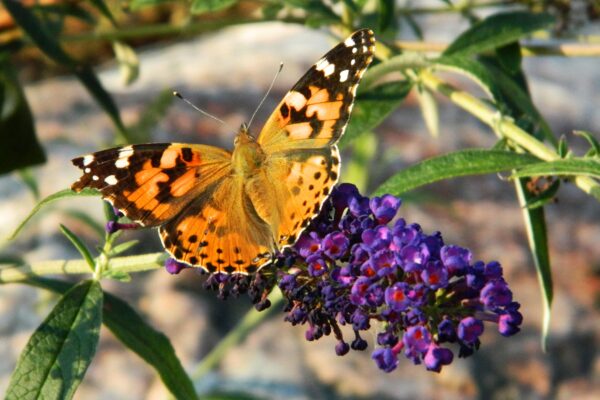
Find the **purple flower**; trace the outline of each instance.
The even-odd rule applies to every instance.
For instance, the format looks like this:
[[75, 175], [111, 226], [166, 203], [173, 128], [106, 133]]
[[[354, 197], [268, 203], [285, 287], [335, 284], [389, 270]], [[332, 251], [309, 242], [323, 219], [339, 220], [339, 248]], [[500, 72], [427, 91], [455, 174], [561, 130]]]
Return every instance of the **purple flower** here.
[[185, 268], [189, 266], [176, 260], [172, 258], [168, 258], [165, 263], [165, 268], [169, 274], [178, 274]]
[[410, 301], [405, 292], [409, 286], [405, 283], [401, 282], [396, 282], [393, 286], [389, 287], [385, 290], [385, 302], [392, 310], [400, 312], [405, 310], [409, 305]]
[[296, 243], [295, 246], [298, 252], [302, 257], [306, 258], [313, 254], [319, 252], [321, 248], [321, 239], [316, 232], [306, 232], [302, 234]]
[[489, 282], [485, 285], [481, 291], [480, 300], [486, 307], [491, 308], [500, 307], [508, 305], [512, 300], [512, 293], [503, 279], [499, 279], [494, 281]]
[[[400, 353], [417, 364], [424, 363], [427, 369], [438, 372], [453, 361], [453, 351], [440, 345], [446, 343], [457, 349], [459, 358], [469, 356], [479, 349], [484, 322], [497, 324], [501, 335], [510, 336], [519, 331], [522, 320], [518, 303], [512, 301], [512, 293], [502, 275], [502, 268], [498, 262], [472, 262], [472, 253], [466, 248], [445, 244], [439, 231], [428, 235], [417, 223], [409, 223], [399, 217], [392, 226], [388, 225], [396, 215], [401, 201], [390, 195], [371, 199], [362, 196], [353, 185], [343, 184], [333, 191], [323, 205], [322, 212], [312, 221], [296, 244], [283, 250], [274, 263], [259, 270], [254, 281], [233, 276], [207, 280], [220, 294], [230, 288], [237, 293], [247, 288], [255, 304], [265, 307], [268, 290], [278, 283], [285, 300], [285, 320], [294, 325], [308, 326], [305, 332], [306, 339], [313, 341], [332, 334], [337, 341], [335, 353], [342, 356], [350, 350], [364, 350], [369, 345], [358, 333], [373, 329], [379, 346], [371, 356], [380, 369], [389, 372], [397, 368]], [[354, 332], [354, 340], [346, 340], [341, 325], [349, 325]]]
[[369, 198], [358, 195], [350, 198], [348, 204], [348, 209], [352, 216], [357, 217], [365, 216], [369, 215], [370, 211], [369, 204]]
[[421, 273], [421, 278], [426, 285], [430, 288], [435, 290], [444, 287], [448, 284], [448, 271], [443, 265], [440, 261], [429, 261]]
[[520, 326], [523, 320], [522, 314], [517, 310], [520, 308], [520, 304], [516, 302], [512, 302], [512, 303], [508, 305], [506, 311], [499, 316], [499, 332], [504, 336], [512, 336], [520, 331]]
[[335, 349], [336, 353], [338, 356], [342, 356], [348, 353], [350, 349], [350, 347], [347, 343], [342, 340], [341, 340], [336, 344]]
[[425, 354], [429, 347], [431, 342], [431, 335], [425, 327], [421, 326], [411, 326], [406, 331], [403, 337], [404, 351], [407, 358], [411, 359], [415, 364], [419, 364], [423, 355]]
[[117, 221], [108, 221], [105, 226], [105, 229], [107, 233], [111, 234], [116, 232], [120, 230], [132, 230], [137, 229], [141, 226], [135, 223], [120, 223]]
[[322, 276], [328, 270], [327, 263], [323, 259], [319, 257], [316, 257], [308, 263], [308, 272], [311, 276], [316, 277]]
[[398, 359], [396, 354], [389, 348], [379, 348], [373, 352], [371, 357], [375, 362], [380, 369], [388, 373], [392, 371], [397, 368], [398, 363]]
[[353, 304], [358, 305], [363, 305], [367, 303], [367, 299], [366, 297], [368, 293], [369, 286], [371, 285], [371, 279], [366, 277], [359, 277], [354, 283], [351, 290], [350, 295], [350, 300]]
[[439, 323], [438, 328], [438, 335], [440, 343], [447, 342], [455, 342], [457, 338], [456, 329], [452, 320], [448, 319], [444, 319]]
[[426, 369], [432, 371], [436, 372], [440, 372], [443, 365], [448, 365], [452, 362], [453, 358], [453, 354], [451, 350], [437, 346], [435, 343], [431, 343], [424, 358], [424, 362]]
[[381, 197], [375, 197], [371, 199], [369, 204], [370, 208], [378, 223], [382, 224], [386, 224], [393, 219], [397, 212], [401, 204], [401, 200], [391, 195], [387, 194]]
[[483, 332], [484, 326], [482, 321], [473, 317], [466, 317], [459, 322], [457, 333], [459, 339], [467, 344], [471, 344], [475, 343]]
[[460, 276], [464, 274], [471, 261], [472, 255], [470, 251], [458, 246], [450, 245], [448, 246], [442, 246], [440, 253], [440, 257], [444, 265], [448, 270], [450, 276]]
[[349, 241], [343, 233], [338, 231], [327, 234], [322, 242], [322, 247], [325, 254], [332, 259], [336, 259], [340, 258], [345, 254], [348, 249], [349, 245]]

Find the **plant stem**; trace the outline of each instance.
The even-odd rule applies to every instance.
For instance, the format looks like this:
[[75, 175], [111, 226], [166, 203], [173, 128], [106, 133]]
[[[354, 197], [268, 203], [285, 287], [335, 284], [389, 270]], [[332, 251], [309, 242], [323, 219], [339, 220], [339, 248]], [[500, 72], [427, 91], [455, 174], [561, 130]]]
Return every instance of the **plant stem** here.
[[[529, 43], [525, 42], [521, 48], [521, 52], [522, 56], [552, 56], [575, 57], [600, 57], [600, 44], [572, 43]], [[445, 43], [435, 42], [405, 41], [398, 41], [394, 43], [400, 49], [406, 51], [410, 51], [422, 53], [442, 53], [449, 45]]]
[[[543, 160], [548, 161], [558, 160], [560, 157], [556, 152], [534, 137], [516, 125], [512, 120], [501, 115], [498, 111], [479, 99], [466, 92], [457, 89], [439, 79], [428, 70], [420, 70], [419, 77], [420, 82], [432, 90], [444, 95], [451, 101], [476, 117], [489, 126], [499, 135], [510, 140], [517, 145]], [[578, 176], [573, 178], [574, 184], [584, 191], [600, 200], [600, 186], [593, 178]]]
[[[45, 275], [68, 274], [86, 274], [90, 273], [89, 266], [85, 261], [81, 260], [58, 260], [35, 262], [28, 265], [0, 269], [0, 283], [6, 283], [23, 281], [33, 276]], [[111, 258], [106, 271], [123, 272], [127, 273], [158, 269], [162, 267], [166, 258], [166, 254], [161, 252], [134, 256], [121, 257]]]

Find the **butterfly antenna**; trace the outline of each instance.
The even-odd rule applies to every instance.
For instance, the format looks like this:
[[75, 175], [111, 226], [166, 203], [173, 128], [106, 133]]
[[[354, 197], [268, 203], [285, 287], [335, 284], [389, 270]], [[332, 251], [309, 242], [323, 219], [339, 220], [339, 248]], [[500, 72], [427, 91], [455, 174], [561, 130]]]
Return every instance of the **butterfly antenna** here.
[[181, 95], [178, 91], [174, 91], [173, 94], [175, 96], [182, 100], [197, 111], [206, 116], [212, 119], [217, 121], [233, 131], [235, 131], [224, 121], [217, 117], [198, 107], [191, 102], [186, 98]]
[[284, 64], [281, 62], [277, 71], [270, 85], [262, 99], [253, 113], [250, 120], [248, 124], [248, 129], [249, 129], [258, 111], [261, 107], [265, 101], [273, 87], [276, 80], [278, 76], [281, 72]]

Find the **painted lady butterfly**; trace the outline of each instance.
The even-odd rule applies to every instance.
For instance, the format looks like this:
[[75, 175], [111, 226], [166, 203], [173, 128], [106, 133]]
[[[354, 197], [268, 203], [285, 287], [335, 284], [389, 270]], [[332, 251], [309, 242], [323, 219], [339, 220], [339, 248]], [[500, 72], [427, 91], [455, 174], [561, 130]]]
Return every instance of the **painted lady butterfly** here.
[[344, 131], [351, 113], [358, 83], [372, 60], [375, 40], [372, 31], [365, 29], [356, 32], [325, 54], [288, 92], [267, 121], [256, 139], [243, 124], [235, 139], [233, 152], [207, 145], [174, 143], [133, 145], [106, 150], [73, 159], [73, 164], [83, 170], [83, 176], [71, 186], [77, 192], [87, 187], [99, 189], [102, 196], [132, 220], [144, 226], [158, 227], [164, 248], [178, 261], [213, 272], [252, 273], [270, 261], [276, 251], [293, 244], [318, 211], [339, 178], [340, 158], [336, 144]]

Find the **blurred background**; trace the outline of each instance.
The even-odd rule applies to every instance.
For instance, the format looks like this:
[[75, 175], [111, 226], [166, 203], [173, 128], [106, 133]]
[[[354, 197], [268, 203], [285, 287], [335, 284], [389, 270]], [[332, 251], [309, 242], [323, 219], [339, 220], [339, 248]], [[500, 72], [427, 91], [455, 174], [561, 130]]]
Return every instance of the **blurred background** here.
[[[199, 393], [243, 394], [249, 398], [281, 399], [371, 398], [386, 399], [523, 398], [600, 399], [600, 320], [598, 311], [600, 283], [600, 207], [594, 199], [564, 184], [555, 203], [546, 208], [555, 293], [547, 354], [540, 347], [542, 302], [519, 207], [511, 183], [495, 175], [449, 180], [417, 190], [405, 198], [399, 214], [410, 222], [418, 222], [426, 232], [441, 231], [446, 242], [470, 248], [476, 259], [500, 261], [524, 316], [523, 332], [508, 340], [491, 329], [483, 334], [481, 350], [468, 360], [459, 359], [436, 375], [403, 359], [398, 369], [387, 375], [376, 368], [367, 351], [335, 356], [335, 339], [326, 337], [316, 342], [306, 342], [303, 328], [290, 326], [278, 310], [225, 355], [218, 368], [195, 383]], [[137, 141], [205, 143], [231, 149], [236, 127], [249, 119], [282, 61], [285, 65], [253, 125], [256, 132], [289, 87], [336, 42], [326, 28], [316, 29], [290, 22], [232, 23], [254, 17], [261, 2], [242, 2], [219, 12], [191, 17], [187, 1], [136, 10], [126, 9], [127, 1], [108, 2], [121, 27], [137, 34], [122, 38], [127, 45], [119, 63], [107, 34], [111, 25], [93, 6], [86, 9], [100, 22], [94, 27], [80, 17], [65, 18], [63, 48], [75, 58], [93, 66], [102, 84], [113, 96], [123, 120]], [[77, 79], [27, 42], [10, 56], [33, 114], [38, 137], [48, 161], [24, 172], [0, 175], [0, 238], [9, 235], [42, 197], [68, 187], [79, 176], [69, 159], [108, 147], [115, 138], [115, 126]], [[154, 327], [168, 335], [185, 367], [189, 372], [252, 307], [247, 298], [220, 300], [200, 287], [204, 278], [191, 270], [175, 276], [159, 271], [134, 274], [132, 282], [103, 281], [103, 288], [130, 301]], [[477, 120], [439, 96], [440, 137], [432, 137], [424, 124], [417, 98], [412, 92], [401, 107], [376, 129], [376, 135], [362, 138], [344, 151], [342, 181], [355, 182], [368, 194], [396, 170], [435, 155], [470, 147], [492, 147], [497, 138]], [[600, 71], [598, 57], [528, 57], [523, 61], [533, 99], [557, 135], [565, 135], [574, 148], [584, 148], [584, 140], [571, 134], [573, 129], [600, 133]], [[162, 399], [169, 396], [154, 371], [103, 328], [98, 352], [74, 398], [83, 399]], [[96, 196], [59, 201], [28, 225], [18, 240], [0, 248], [2, 254], [22, 257], [29, 262], [80, 257], [57, 228], [61, 222], [94, 244], [94, 230], [80, 221], [83, 211], [100, 224], [103, 220], [101, 201]], [[0, 287], [0, 393], [5, 391], [19, 355], [28, 339], [55, 302], [54, 294], [12, 283]], [[468, 20], [459, 14], [450, 12], [415, 15], [426, 42], [447, 43], [468, 27]], [[585, 12], [588, 2], [562, 1], [571, 7], [570, 14], [562, 15], [569, 30], [581, 35], [600, 35], [599, 25]], [[155, 230], [127, 232], [124, 238], [141, 240], [129, 254], [163, 251]], [[0, 39], [4, 44], [21, 35], [8, 13], [0, 6]], [[224, 120], [227, 126], [205, 117], [170, 95], [176, 89], [198, 106]], [[400, 21], [397, 39], [419, 40], [410, 24]], [[442, 7], [445, 1], [399, 2], [405, 7]], [[503, 2], [473, 11], [480, 17], [499, 10]], [[139, 33], [144, 27], [188, 27], [163, 34], [159, 30]], [[139, 67], [139, 76], [128, 85], [123, 80], [136, 73], [124, 60]], [[457, 86], [475, 90], [465, 82], [448, 77]], [[25, 183], [32, 178], [37, 182], [37, 194]], [[44, 1], [49, 6], [78, 2]]]

